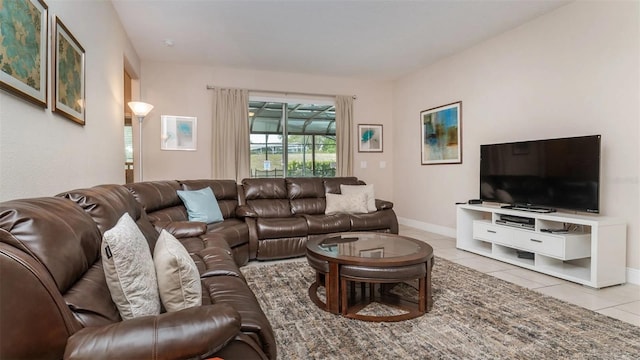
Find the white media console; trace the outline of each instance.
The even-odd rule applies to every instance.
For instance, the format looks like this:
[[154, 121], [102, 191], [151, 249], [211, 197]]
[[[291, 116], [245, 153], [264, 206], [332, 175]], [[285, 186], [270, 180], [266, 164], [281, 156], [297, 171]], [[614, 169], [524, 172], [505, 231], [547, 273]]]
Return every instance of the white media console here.
[[536, 213], [502, 208], [496, 205], [464, 205], [457, 205], [457, 248], [567, 280], [596, 288], [600, 288], [625, 283], [626, 265], [626, 225], [621, 219], [592, 215], [583, 215], [564, 213]]

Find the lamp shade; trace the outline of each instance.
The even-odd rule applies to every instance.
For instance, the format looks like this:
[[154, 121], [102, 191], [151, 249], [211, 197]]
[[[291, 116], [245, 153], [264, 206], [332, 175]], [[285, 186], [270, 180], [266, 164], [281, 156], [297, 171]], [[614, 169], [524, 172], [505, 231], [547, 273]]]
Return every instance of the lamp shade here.
[[150, 104], [142, 102], [129, 102], [128, 105], [129, 107], [133, 112], [135, 116], [142, 117], [146, 116], [153, 108], [154, 106]]

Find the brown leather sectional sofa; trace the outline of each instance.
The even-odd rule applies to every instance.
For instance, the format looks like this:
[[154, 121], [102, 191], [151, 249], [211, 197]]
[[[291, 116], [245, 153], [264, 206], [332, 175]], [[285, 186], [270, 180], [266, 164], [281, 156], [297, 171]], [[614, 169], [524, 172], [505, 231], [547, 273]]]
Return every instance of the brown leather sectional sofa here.
[[[126, 185], [106, 185], [70, 191], [52, 197], [12, 200], [0, 204], [0, 359], [35, 358], [39, 359], [84, 358], [141, 359], [148, 358], [171, 359], [220, 357], [226, 359], [275, 359], [277, 355], [274, 331], [239, 269], [249, 261], [302, 256], [307, 238], [327, 233], [357, 230], [383, 231], [397, 233], [399, 227], [390, 202], [376, 201], [378, 209], [375, 213], [352, 215], [324, 215], [324, 192], [339, 192], [340, 184], [362, 184], [355, 178], [300, 179], [246, 179], [240, 185], [231, 180], [202, 180], [149, 182]], [[109, 293], [100, 257], [102, 233], [113, 227], [125, 211], [133, 218], [145, 237], [152, 252], [161, 229], [166, 229], [180, 240], [196, 263], [202, 282], [202, 306], [123, 321]], [[224, 217], [224, 222], [212, 224], [189, 222], [186, 209], [175, 193], [179, 189], [195, 190], [208, 186], [213, 190]]]

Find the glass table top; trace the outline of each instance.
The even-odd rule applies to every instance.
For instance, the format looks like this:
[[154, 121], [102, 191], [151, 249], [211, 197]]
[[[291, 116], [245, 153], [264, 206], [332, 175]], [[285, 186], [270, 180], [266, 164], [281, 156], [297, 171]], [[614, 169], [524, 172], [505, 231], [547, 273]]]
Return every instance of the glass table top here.
[[361, 233], [345, 233], [327, 237], [311, 245], [315, 252], [334, 257], [351, 257], [376, 259], [403, 257], [423, 252], [429, 248], [429, 245], [421, 241], [392, 234], [369, 232]]

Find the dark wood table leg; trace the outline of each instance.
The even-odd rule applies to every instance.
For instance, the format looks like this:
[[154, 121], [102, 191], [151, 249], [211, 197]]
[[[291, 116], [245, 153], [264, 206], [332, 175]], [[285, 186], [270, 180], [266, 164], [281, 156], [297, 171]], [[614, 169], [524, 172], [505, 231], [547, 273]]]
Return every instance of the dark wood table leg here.
[[348, 309], [347, 290], [347, 280], [343, 278], [340, 279], [341, 287], [341, 294], [340, 298], [341, 302], [341, 312], [344, 316], [348, 313]]
[[426, 308], [426, 312], [428, 312], [432, 309], [433, 305], [432, 280], [432, 270], [434, 258], [432, 257], [427, 260], [426, 266], [425, 283]]
[[418, 294], [419, 298], [418, 307], [418, 311], [422, 313], [425, 313], [426, 309], [426, 280], [425, 276], [419, 278], [419, 285]]
[[329, 264], [329, 272], [325, 278], [325, 284], [327, 303], [327, 307], [330, 312], [336, 314], [340, 314], [340, 287], [339, 266], [337, 263], [331, 262]]

